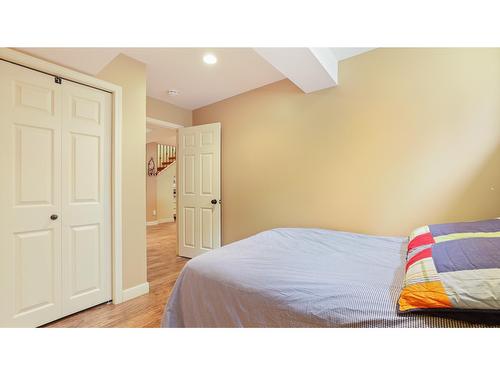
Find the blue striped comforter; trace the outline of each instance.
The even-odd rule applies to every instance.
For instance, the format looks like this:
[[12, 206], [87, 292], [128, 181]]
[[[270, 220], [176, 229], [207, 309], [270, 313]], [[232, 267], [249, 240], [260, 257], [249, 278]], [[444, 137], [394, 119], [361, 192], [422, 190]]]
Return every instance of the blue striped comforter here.
[[406, 238], [374, 236], [318, 229], [287, 228], [265, 231], [249, 238], [233, 243], [189, 261], [179, 276], [165, 310], [162, 326], [167, 327], [483, 327], [487, 325], [482, 317], [466, 316], [467, 320], [444, 317], [418, 314], [397, 315], [396, 305], [404, 276], [404, 264], [407, 244]]

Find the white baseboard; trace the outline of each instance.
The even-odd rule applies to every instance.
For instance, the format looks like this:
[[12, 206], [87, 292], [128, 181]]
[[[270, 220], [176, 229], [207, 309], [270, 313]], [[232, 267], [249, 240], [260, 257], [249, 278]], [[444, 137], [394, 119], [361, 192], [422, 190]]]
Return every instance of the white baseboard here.
[[166, 218], [160, 219], [159, 218], [158, 223], [166, 223], [173, 222], [175, 221], [173, 217], [169, 217], [171, 218]]
[[131, 288], [130, 288], [123, 290], [122, 294], [123, 302], [127, 301], [145, 294], [149, 294], [149, 284], [147, 281], [146, 283], [140, 284]]
[[157, 225], [161, 223], [166, 223], [173, 222], [175, 221], [173, 217], [169, 218], [165, 218], [153, 221], [146, 222], [146, 226], [152, 226]]

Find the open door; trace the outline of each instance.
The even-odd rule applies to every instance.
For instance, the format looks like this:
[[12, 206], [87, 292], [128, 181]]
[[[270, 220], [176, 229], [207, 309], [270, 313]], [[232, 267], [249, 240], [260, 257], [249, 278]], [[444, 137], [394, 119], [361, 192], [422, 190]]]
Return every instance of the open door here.
[[178, 201], [178, 233], [179, 255], [191, 258], [221, 246], [221, 163], [220, 159], [221, 147], [221, 123], [215, 123], [178, 129], [178, 177], [177, 181]]

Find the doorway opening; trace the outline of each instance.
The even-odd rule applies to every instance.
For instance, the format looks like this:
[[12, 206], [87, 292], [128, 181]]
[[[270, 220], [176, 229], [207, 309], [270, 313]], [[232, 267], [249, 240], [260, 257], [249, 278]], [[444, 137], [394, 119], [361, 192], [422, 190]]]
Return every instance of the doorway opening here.
[[150, 248], [155, 248], [162, 251], [168, 258], [175, 259], [177, 251], [177, 163], [177, 129], [181, 126], [148, 117], [146, 127], [146, 166], [145, 170], [146, 176], [146, 218], [148, 246], [148, 263], [150, 258]]

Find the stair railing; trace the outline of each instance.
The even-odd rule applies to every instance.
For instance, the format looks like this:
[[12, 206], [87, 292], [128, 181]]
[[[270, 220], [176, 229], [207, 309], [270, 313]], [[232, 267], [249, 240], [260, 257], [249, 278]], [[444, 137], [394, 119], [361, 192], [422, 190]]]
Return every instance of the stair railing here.
[[175, 146], [159, 144], [157, 146], [157, 169], [158, 173], [162, 170], [169, 166], [171, 164], [176, 160], [176, 148]]

